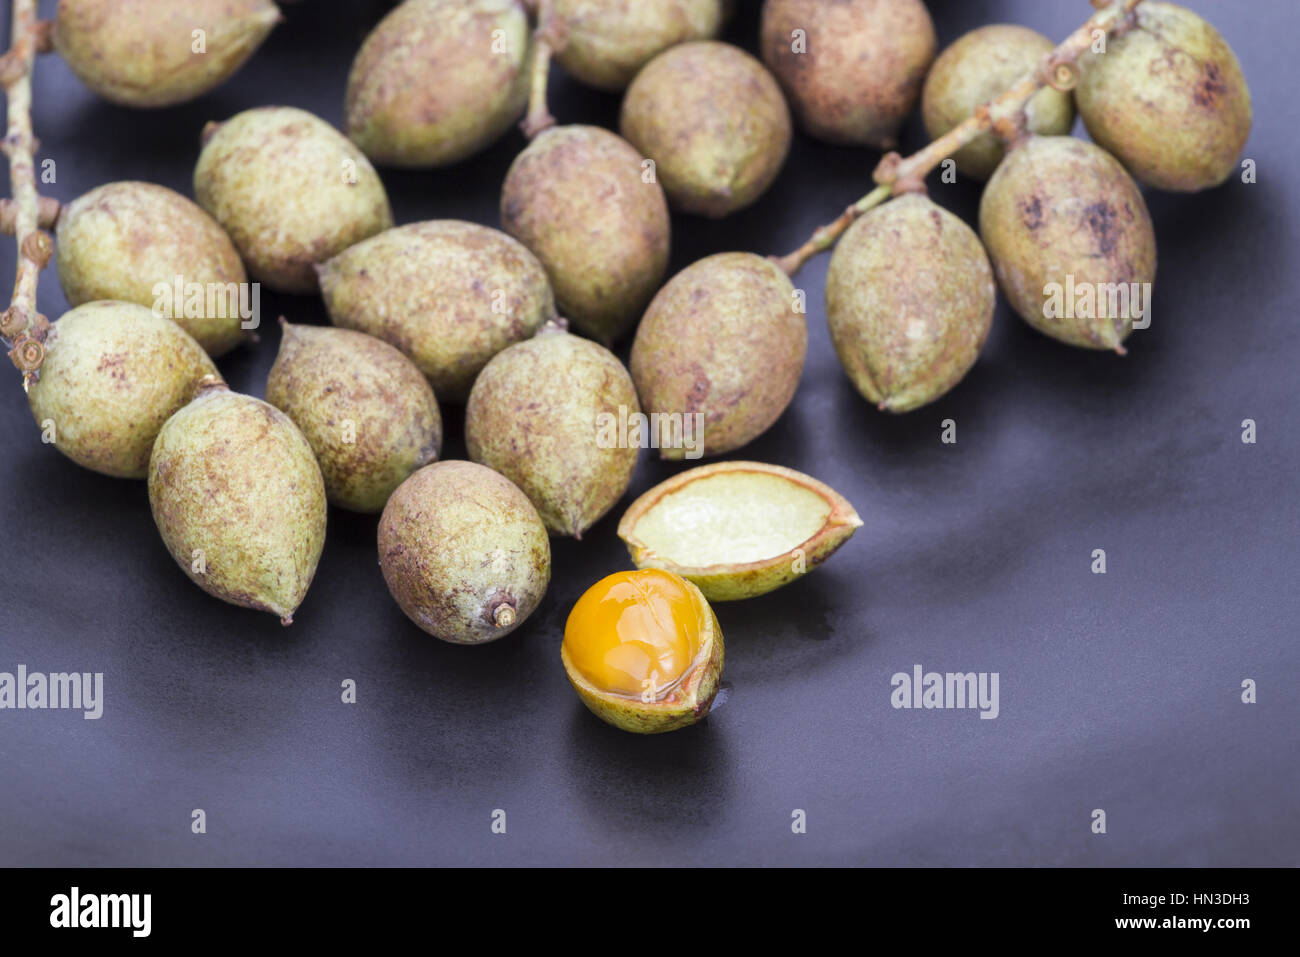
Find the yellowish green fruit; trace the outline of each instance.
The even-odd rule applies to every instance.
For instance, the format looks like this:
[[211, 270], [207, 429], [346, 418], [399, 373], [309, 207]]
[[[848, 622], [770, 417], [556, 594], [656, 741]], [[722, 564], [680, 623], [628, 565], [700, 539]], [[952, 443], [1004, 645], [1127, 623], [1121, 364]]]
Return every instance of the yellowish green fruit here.
[[404, 167], [433, 167], [453, 163], [477, 153], [505, 133], [521, 117], [528, 97], [528, 64], [530, 57], [530, 26], [519, 0], [406, 0], [390, 12], [367, 37], [354, 62], [349, 76], [345, 106], [347, 135], [377, 164]]
[[46, 352], [38, 380], [29, 388], [28, 401], [36, 422], [59, 450], [81, 466], [115, 477], [145, 479], [153, 442], [166, 420], [189, 402], [205, 377], [219, 378], [216, 368], [198, 343], [174, 322], [155, 316], [148, 308], [134, 303], [102, 301], [77, 306], [52, 324], [45, 343]]
[[618, 425], [641, 411], [630, 375], [614, 355], [597, 344], [548, 326], [532, 339], [509, 347], [490, 361], [475, 382], [467, 404], [465, 436], [470, 458], [503, 474], [523, 490], [552, 534], [578, 537], [605, 514], [628, 489], [640, 447], [627, 441]]
[[664, 570], [653, 569], [612, 574], [595, 584], [576, 603], [567, 620], [560, 658], [571, 684], [589, 710], [607, 723], [626, 731], [645, 734], [664, 733], [694, 724], [708, 714], [717, 692], [724, 663], [724, 645], [720, 626], [704, 595], [692, 583]]
[[662, 51], [676, 44], [716, 37], [728, 13], [728, 0], [555, 0], [554, 9], [564, 40], [556, 56], [566, 72], [588, 85], [612, 92], [622, 91], [645, 64]]
[[1094, 145], [1072, 137], [1029, 137], [1012, 148], [984, 190], [980, 208], [980, 233], [1003, 291], [1013, 308], [1034, 328], [1058, 340], [1077, 347], [1124, 352], [1123, 344], [1138, 320], [1149, 313], [1157, 263], [1156, 239], [1151, 218], [1138, 185], [1113, 156]]
[[222, 124], [210, 124], [193, 178], [197, 201], [228, 232], [253, 278], [280, 292], [308, 294], [319, 290], [314, 267], [360, 241], [392, 226], [392, 215], [382, 182], [366, 157], [353, 143], [324, 121], [303, 110], [287, 107], [262, 107], [245, 111]]
[[1231, 47], [1213, 26], [1192, 11], [1175, 4], [1146, 0], [1133, 11], [1134, 27], [1110, 39], [1105, 53], [1088, 53], [1079, 61], [1083, 73], [1075, 94], [1086, 128], [1095, 142], [1115, 155], [1139, 181], [1157, 188], [1175, 191], [1197, 191], [1220, 185], [1232, 175], [1248, 139], [1253, 121], [1251, 96], [1240, 65]]
[[279, 353], [269, 375], [265, 399], [288, 415], [307, 438], [320, 466], [330, 503], [357, 512], [380, 512], [394, 490], [416, 470], [436, 460], [441, 446], [442, 431], [440, 414], [433, 390], [418, 368], [398, 350], [377, 339], [351, 330], [290, 324], [281, 319], [282, 337]]
[[668, 437], [660, 424], [658, 446], [663, 459], [677, 459], [722, 454], [745, 445], [767, 430], [780, 416], [794, 396], [804, 364], [807, 341], [806, 320], [789, 277], [771, 261], [750, 253], [722, 253], [700, 260], [673, 277], [654, 298], [639, 325], [630, 355], [630, 369], [643, 410], [669, 424]]
[[[990, 102], [1035, 70], [1055, 46], [1052, 40], [1031, 29], [1017, 25], [997, 24], [976, 29], [960, 37], [939, 55], [926, 78], [922, 98], [922, 113], [928, 136], [937, 139], [973, 115], [977, 107]], [[1046, 135], [1068, 135], [1074, 123], [1074, 104], [1071, 94], [1048, 86], [1038, 90], [1025, 107], [1026, 126], [1029, 132]], [[986, 132], [952, 156], [960, 173], [986, 181], [1006, 154], [1002, 140]]]
[[74, 306], [98, 300], [118, 300], [147, 306], [160, 316], [173, 319], [213, 357], [220, 357], [251, 336], [244, 324], [255, 320], [245, 270], [237, 252], [221, 226], [191, 200], [165, 187], [143, 182], [123, 181], [99, 186], [65, 206], [58, 220], [56, 250], [58, 276], [67, 300]]
[[757, 462], [727, 461], [688, 470], [652, 488], [633, 503], [620, 522], [618, 532], [637, 567], [665, 569], [693, 582], [711, 602], [753, 598], [792, 582], [827, 560], [863, 523], [849, 502], [828, 486], [795, 470]]
[[470, 462], [445, 461], [418, 470], [395, 491], [384, 510], [378, 532], [380, 564], [391, 594], [405, 613], [418, 627], [442, 640], [460, 644], [483, 644], [507, 635], [530, 617], [544, 595], [550, 578], [550, 547], [546, 528], [523, 492], [499, 473]]
[[831, 337], [843, 366], [861, 395], [882, 410], [902, 414], [932, 402], [954, 388], [974, 365], [989, 333], [996, 304], [996, 288], [990, 263], [977, 235], [965, 222], [923, 196], [914, 194], [895, 199], [859, 218], [838, 243], [827, 271], [826, 310]]
[[589, 126], [561, 126], [544, 130], [512, 163], [503, 187], [500, 212], [503, 228], [535, 253], [547, 270], [560, 312], [580, 331], [607, 344], [627, 331], [640, 315], [664, 277], [669, 258], [670, 224], [664, 191], [642, 156], [623, 139], [601, 128]]
[[527, 248], [505, 233], [472, 223], [440, 219], [395, 227], [352, 246], [318, 269], [322, 293], [333, 324], [376, 336], [407, 354], [427, 376], [440, 400], [464, 402], [478, 373], [494, 355], [511, 344], [527, 339], [557, 314], [545, 268]]
[[148, 489], [153, 517], [168, 551], [187, 575], [210, 595], [239, 606], [273, 613], [288, 625], [311, 584], [324, 543], [327, 510], [324, 484], [310, 445], [290, 419], [274, 407], [250, 396], [231, 392], [221, 383], [202, 390], [197, 397], [168, 420], [158, 435], [149, 464]]
[[59, 0], [53, 28], [53, 46], [83, 83], [108, 100], [130, 107], [162, 107], [192, 100], [222, 83], [243, 65], [282, 17], [272, 0]]
[[785, 162], [791, 139], [791, 122], [785, 98], [777, 82], [757, 59], [727, 43], [703, 41], [677, 45], [656, 56], [636, 77], [624, 97], [620, 120], [620, 132], [637, 150], [655, 162], [655, 172], [675, 209], [719, 218], [751, 204], [768, 189]]
[[923, 0], [767, 0], [763, 5], [760, 42], [762, 57], [784, 87], [797, 120], [809, 135], [834, 143], [861, 144], [888, 150], [895, 147], [899, 128], [917, 100], [937, 47], [934, 26]]

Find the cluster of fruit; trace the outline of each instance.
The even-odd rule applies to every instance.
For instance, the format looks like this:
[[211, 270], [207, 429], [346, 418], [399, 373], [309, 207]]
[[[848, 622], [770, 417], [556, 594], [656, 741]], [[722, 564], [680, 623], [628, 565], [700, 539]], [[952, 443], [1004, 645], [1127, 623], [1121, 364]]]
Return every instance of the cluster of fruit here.
[[[763, 434], [792, 402], [805, 359], [804, 299], [790, 279], [803, 260], [725, 251], [668, 279], [670, 210], [721, 217], [758, 200], [784, 165], [795, 121], [814, 138], [888, 149], [919, 99], [936, 161], [952, 153], [961, 173], [986, 180], [978, 234], [924, 195], [924, 166], [904, 178], [899, 156], [881, 165], [881, 186], [847, 218], [827, 273], [827, 314], [836, 351], [858, 391], [883, 410], [903, 414], [948, 393], [973, 365], [990, 329], [998, 286], [1027, 322], [1069, 345], [1121, 350], [1135, 317], [1048, 306], [1052, 286], [1150, 284], [1156, 261], [1153, 227], [1137, 183], [1190, 191], [1222, 183], [1232, 171], [1251, 126], [1249, 95], [1233, 52], [1208, 23], [1173, 3], [1126, 0], [1100, 5], [1072, 48], [1011, 25], [975, 30], [941, 53], [922, 0], [766, 0], [761, 20], [762, 61], [715, 39], [729, 4], [714, 0], [403, 0], [363, 42], [348, 80], [345, 136], [314, 115], [284, 106], [253, 109], [207, 128], [193, 178], [196, 203], [162, 187], [132, 181], [103, 185], [68, 205], [57, 218], [57, 272], [73, 309], [48, 328], [28, 395], [35, 418], [70, 459], [109, 475], [146, 479], [154, 518], [170, 553], [200, 587], [223, 600], [290, 619], [308, 589], [324, 543], [327, 505], [379, 513], [379, 560], [392, 595], [416, 625], [446, 641], [480, 644], [511, 632], [538, 606], [550, 579], [550, 535], [580, 536], [626, 493], [641, 446], [683, 458], [683, 417], [700, 416], [697, 454], [728, 454]], [[729, 461], [683, 472], [635, 501], [618, 527], [639, 571], [610, 575], [580, 600], [567, 623], [562, 660], [577, 693], [599, 716], [625, 729], [653, 733], [691, 724], [709, 711], [723, 663], [723, 639], [709, 601], [750, 597], [787, 583], [827, 558], [862, 522], [846, 500], [814, 479], [775, 465]], [[87, 84], [115, 102], [148, 107], [187, 100], [224, 79], [255, 49], [279, 17], [271, 0], [148, 0], [108, 19], [104, 0], [61, 0], [52, 43]], [[501, 193], [501, 231], [456, 220], [395, 225], [376, 164], [427, 168], [464, 160], [500, 137], [525, 114], [530, 143], [512, 164]], [[249, 336], [229, 293], [252, 279], [278, 291], [322, 295], [332, 327], [285, 324], [264, 401], [228, 390], [212, 361]], [[544, 102], [550, 56], [582, 82], [624, 93], [619, 132], [552, 122]], [[440, 462], [441, 402], [464, 403], [469, 462]], [[205, 56], [179, 58], [163, 37], [207, 23]], [[632, 440], [598, 441], [598, 422], [612, 416], [640, 423]], [[636, 326], [627, 367], [608, 349]], [[1096, 144], [1070, 138], [1076, 106]]]

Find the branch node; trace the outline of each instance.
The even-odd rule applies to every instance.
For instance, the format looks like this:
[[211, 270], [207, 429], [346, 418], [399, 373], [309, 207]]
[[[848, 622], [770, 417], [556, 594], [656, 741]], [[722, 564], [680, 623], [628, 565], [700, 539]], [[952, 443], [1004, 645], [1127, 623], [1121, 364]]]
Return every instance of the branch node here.
[[43, 230], [39, 229], [25, 236], [20, 247], [22, 256], [36, 264], [42, 270], [48, 263], [53, 253], [53, 242], [48, 233]]

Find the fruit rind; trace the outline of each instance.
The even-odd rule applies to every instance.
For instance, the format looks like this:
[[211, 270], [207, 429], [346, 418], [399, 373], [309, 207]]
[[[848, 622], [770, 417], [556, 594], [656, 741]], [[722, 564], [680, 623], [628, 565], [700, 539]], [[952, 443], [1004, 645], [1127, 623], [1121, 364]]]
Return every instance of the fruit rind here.
[[[137, 303], [165, 314], [196, 339], [208, 354], [217, 358], [252, 337], [243, 326], [247, 276], [235, 246], [218, 223], [193, 201], [163, 186], [139, 181], [118, 181], [92, 189], [64, 207], [58, 221], [56, 249], [58, 279], [71, 306], [99, 300], [113, 300]], [[196, 288], [204, 293], [202, 315], [192, 316], [190, 298]], [[216, 307], [215, 315], [206, 312], [209, 301]], [[176, 282], [179, 278], [181, 298], [177, 298]], [[167, 288], [160, 296], [160, 284]]]
[[991, 178], [982, 197], [979, 216], [980, 233], [1003, 292], [1014, 310], [1038, 331], [1074, 347], [1124, 352], [1122, 344], [1133, 331], [1134, 316], [1083, 316], [1047, 316], [1049, 288], [1091, 288], [1140, 285], [1149, 288], [1156, 276], [1157, 254], [1154, 227], [1142, 193], [1124, 167], [1105, 150], [1077, 138], [1029, 136], [1015, 145]]
[[517, 0], [407, 0], [393, 9], [365, 39], [354, 61], [348, 79], [345, 108], [347, 134], [378, 165], [421, 169], [447, 165], [473, 156], [503, 135], [522, 114], [528, 97], [530, 42], [528, 20]]
[[715, 700], [725, 659], [724, 641], [718, 620], [701, 590], [688, 580], [686, 584], [696, 601], [702, 623], [700, 650], [691, 670], [665, 701], [645, 702], [638, 697], [614, 694], [597, 689], [572, 663], [565, 646], [561, 643], [561, 660], [567, 677], [585, 706], [600, 719], [622, 730], [642, 734], [665, 733], [695, 724], [708, 714]]
[[666, 197], [657, 179], [648, 176], [643, 157], [623, 139], [600, 127], [571, 125], [547, 128], [512, 162], [503, 185], [500, 210], [503, 229], [530, 249], [547, 269], [558, 308], [576, 329], [607, 345], [627, 331], [640, 315], [662, 282], [668, 266], [671, 228]]
[[787, 157], [791, 141], [791, 119], [783, 93], [776, 81], [758, 59], [727, 43], [702, 41], [682, 44], [666, 50], [645, 66], [626, 91], [620, 115], [620, 133], [639, 151], [656, 162], [655, 171], [674, 209], [717, 218], [751, 205], [773, 184]]
[[564, 40], [555, 57], [567, 73], [587, 85], [610, 92], [618, 92], [628, 85], [640, 69], [657, 54], [676, 44], [716, 36], [726, 18], [728, 0], [555, 0], [554, 9], [556, 18], [562, 25]]
[[357, 512], [381, 511], [393, 491], [416, 470], [436, 460], [441, 444], [441, 417], [433, 390], [418, 368], [398, 350], [376, 338], [345, 329], [290, 324], [282, 319], [282, 343], [267, 380], [266, 400], [292, 418], [310, 444], [320, 465], [330, 503]]
[[[919, 97], [924, 79], [935, 53], [936, 37], [932, 19], [922, 0], [766, 0], [763, 6], [760, 44], [764, 61], [781, 82], [801, 127], [810, 135], [829, 142], [866, 145], [881, 149], [894, 149], [899, 128]], [[796, 31], [803, 40], [802, 49], [795, 49]]]
[[401, 225], [357, 243], [321, 265], [317, 271], [327, 310], [334, 325], [374, 335], [405, 353], [427, 377], [440, 401], [464, 402], [477, 375], [494, 355], [511, 345], [529, 338], [557, 313], [545, 268], [528, 248], [508, 234], [478, 224], [456, 220], [434, 220]]
[[[842, 495], [818, 480], [792, 469], [764, 463], [747, 461], [727, 461], [699, 467], [680, 473], [649, 490], [632, 503], [619, 522], [618, 534], [627, 547], [634, 565], [639, 568], [658, 568], [675, 573], [698, 587], [709, 601], [741, 600], [765, 594], [796, 580], [826, 560], [847, 541], [863, 523], [858, 513]], [[815, 494], [829, 506], [829, 512], [820, 529], [794, 549], [764, 559], [746, 562], [703, 565], [682, 565], [652, 551], [637, 537], [636, 526], [642, 517], [689, 484], [727, 474], [752, 472], [784, 479]], [[801, 561], [794, 561], [795, 552], [802, 552]]]
[[724, 454], [748, 444], [769, 429], [786, 410], [798, 387], [807, 351], [807, 317], [795, 310], [795, 289], [788, 276], [771, 261], [748, 252], [719, 253], [691, 264], [669, 280], [650, 303], [638, 327], [629, 358], [629, 368], [645, 413], [704, 417], [702, 434], [693, 435], [693, 447], [665, 445], [659, 453], [665, 459]]
[[641, 411], [632, 379], [617, 357], [598, 344], [547, 325], [530, 340], [508, 347], [491, 360], [476, 380], [466, 408], [465, 439], [470, 459], [500, 472], [523, 490], [552, 534], [578, 536], [607, 513], [627, 490], [639, 455], [639, 447], [626, 443], [601, 444], [601, 415], [620, 421], [620, 406], [630, 415]]
[[[1031, 29], [1013, 24], [994, 24], [976, 29], [957, 39], [939, 54], [928, 74], [922, 93], [922, 114], [928, 135], [935, 140], [973, 115], [976, 107], [988, 103], [1033, 70], [1056, 47], [1051, 39]], [[1072, 94], [1046, 86], [1039, 90], [1024, 107], [1028, 131], [1044, 135], [1068, 135], [1076, 118]], [[1005, 154], [1005, 146], [993, 133], [984, 133], [952, 156], [960, 173], [979, 180], [988, 180]]]
[[189, 402], [205, 377], [220, 378], [216, 367], [198, 343], [173, 321], [160, 318], [140, 304], [97, 300], [75, 307], [52, 324], [45, 343], [46, 351], [40, 377], [29, 389], [28, 401], [35, 420], [42, 429], [52, 422], [55, 448], [81, 466], [115, 477], [145, 479], [155, 439], [170, 417]]
[[994, 273], [979, 237], [964, 221], [920, 194], [900, 196], [860, 217], [838, 242], [826, 275], [826, 310], [828, 325], [838, 358], [858, 391], [881, 410], [901, 415], [931, 403], [955, 388], [975, 364], [988, 337], [996, 306]]
[[1080, 60], [1081, 78], [1074, 94], [1091, 139], [1117, 157], [1138, 181], [1162, 190], [1192, 192], [1219, 186], [1233, 174], [1250, 134], [1253, 120], [1251, 97], [1242, 69], [1232, 48], [1213, 26], [1191, 11], [1175, 4], [1146, 0], [1133, 13], [1137, 26], [1110, 40], [1106, 53], [1087, 53]]
[[448, 460], [420, 468], [391, 496], [378, 525], [378, 551], [381, 568], [391, 595], [408, 618], [426, 633], [453, 644], [481, 644], [502, 638], [522, 625], [543, 600], [551, 574], [550, 540], [538, 514], [522, 491], [501, 474], [471, 462]]
[[393, 226], [392, 214], [384, 187], [373, 166], [358, 147], [322, 119], [298, 108], [267, 106], [247, 110], [220, 124], [211, 125], [193, 174], [196, 201], [227, 231], [253, 278], [280, 292], [311, 294], [319, 290], [315, 266], [356, 243]]
[[274, 613], [288, 625], [311, 584], [324, 543], [326, 519], [325, 488], [317, 462], [306, 439], [287, 416], [262, 400], [229, 391], [224, 384], [216, 383], [203, 388], [191, 403], [171, 417], [159, 433], [150, 459], [148, 487], [151, 510], [165, 546], [187, 576], [209, 594], [233, 605]]
[[[251, 56], [282, 17], [276, 5], [268, 0], [190, 0], [184, 4], [170, 0], [124, 3], [119, 0], [59, 0], [52, 38], [55, 48], [82, 82], [107, 100], [132, 108], [159, 108], [191, 100], [223, 83]], [[203, 26], [203, 51], [194, 50], [194, 29]]]

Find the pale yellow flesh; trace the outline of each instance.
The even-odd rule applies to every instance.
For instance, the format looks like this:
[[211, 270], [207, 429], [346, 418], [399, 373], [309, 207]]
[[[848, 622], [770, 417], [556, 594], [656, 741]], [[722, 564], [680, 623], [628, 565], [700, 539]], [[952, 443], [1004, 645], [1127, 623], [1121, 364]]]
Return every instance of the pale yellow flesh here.
[[637, 520], [634, 532], [636, 540], [658, 558], [682, 567], [702, 567], [760, 562], [786, 554], [817, 534], [826, 524], [832, 505], [817, 493], [782, 476], [752, 472], [718, 473], [692, 482], [664, 497]]

